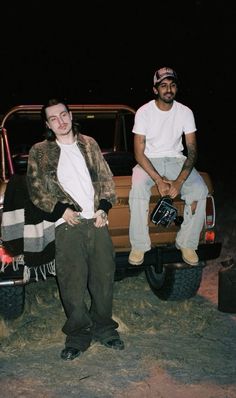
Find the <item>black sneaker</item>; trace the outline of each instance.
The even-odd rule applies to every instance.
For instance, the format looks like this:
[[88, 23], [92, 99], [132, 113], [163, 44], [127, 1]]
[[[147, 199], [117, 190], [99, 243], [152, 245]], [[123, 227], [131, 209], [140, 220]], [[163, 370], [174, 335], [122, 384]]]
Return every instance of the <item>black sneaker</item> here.
[[123, 350], [124, 348], [124, 342], [119, 338], [113, 338], [110, 340], [100, 341], [101, 344], [109, 348], [112, 348], [116, 350]]

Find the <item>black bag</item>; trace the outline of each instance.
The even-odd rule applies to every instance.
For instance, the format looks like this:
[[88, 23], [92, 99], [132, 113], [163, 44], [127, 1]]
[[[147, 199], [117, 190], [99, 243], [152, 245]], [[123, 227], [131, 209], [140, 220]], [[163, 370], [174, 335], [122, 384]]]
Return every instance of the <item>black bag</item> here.
[[177, 209], [172, 205], [173, 201], [169, 196], [165, 196], [160, 199], [152, 212], [150, 216], [150, 220], [156, 225], [160, 224], [166, 227], [167, 227], [174, 221], [176, 221], [177, 217]]
[[221, 263], [223, 266], [223, 268], [219, 270], [218, 277], [219, 275], [218, 282], [218, 310], [223, 312], [230, 313], [236, 313], [236, 265], [232, 259]]

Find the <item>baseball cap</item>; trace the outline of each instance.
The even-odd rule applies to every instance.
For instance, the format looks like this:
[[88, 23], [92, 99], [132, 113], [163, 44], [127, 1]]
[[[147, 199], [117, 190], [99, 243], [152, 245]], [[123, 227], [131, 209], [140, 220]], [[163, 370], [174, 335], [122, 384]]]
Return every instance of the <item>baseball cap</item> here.
[[166, 78], [171, 78], [177, 81], [177, 75], [175, 71], [171, 68], [167, 67], [164, 67], [157, 70], [154, 75], [154, 86], [158, 83], [159, 83]]

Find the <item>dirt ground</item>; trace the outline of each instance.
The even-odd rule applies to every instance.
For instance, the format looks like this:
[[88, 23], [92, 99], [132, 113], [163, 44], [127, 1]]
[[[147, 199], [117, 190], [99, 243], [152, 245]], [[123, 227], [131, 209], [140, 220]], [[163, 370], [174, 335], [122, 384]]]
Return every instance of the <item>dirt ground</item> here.
[[162, 302], [151, 292], [143, 273], [138, 276], [128, 278], [115, 283], [114, 308], [114, 318], [118, 320], [120, 325], [119, 329], [126, 346], [124, 351], [118, 352], [106, 348], [96, 343], [80, 357], [70, 362], [65, 362], [60, 359], [60, 352], [64, 344], [64, 336], [60, 329], [65, 319], [59, 298], [55, 279], [27, 286], [27, 298], [25, 314], [19, 319], [8, 323], [1, 321], [1, 345], [0, 362], [1, 398], [10, 397], [56, 398], [63, 397], [100, 398], [120, 397], [190, 398], [236, 398], [236, 315], [223, 313], [217, 310], [217, 291], [219, 262], [212, 262], [205, 268], [202, 283], [197, 296], [184, 302]]
[[65, 337], [61, 331], [65, 318], [59, 297], [55, 279], [40, 282], [27, 286], [26, 308], [24, 314], [19, 319], [7, 323], [0, 319], [0, 398], [10, 397], [15, 398], [111, 398], [236, 398], [236, 314], [223, 313], [218, 310], [218, 272], [221, 266], [221, 261], [230, 256], [236, 259], [235, 247], [236, 223], [236, 201], [229, 197], [230, 201], [225, 197], [216, 204], [221, 208], [218, 213], [219, 237], [223, 244], [221, 256], [217, 261], [209, 262], [203, 273], [202, 283], [197, 295], [191, 299], [181, 302], [167, 302], [159, 300], [152, 292], [143, 273], [138, 276], [130, 277], [115, 283], [114, 300], [114, 317], [120, 324], [119, 331], [125, 343], [125, 351], [116, 352], [95, 343], [77, 359], [66, 362], [60, 359], [60, 353], [64, 345]]

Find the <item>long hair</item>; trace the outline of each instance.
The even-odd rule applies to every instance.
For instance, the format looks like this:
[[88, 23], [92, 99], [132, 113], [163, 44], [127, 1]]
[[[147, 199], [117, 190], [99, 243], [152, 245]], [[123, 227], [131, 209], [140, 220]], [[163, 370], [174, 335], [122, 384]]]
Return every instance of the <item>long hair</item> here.
[[[68, 112], [70, 112], [70, 110], [68, 106], [64, 100], [62, 100], [55, 98], [51, 98], [45, 103], [41, 109], [41, 117], [43, 122], [45, 126], [45, 131], [44, 135], [47, 140], [50, 141], [55, 141], [56, 137], [55, 133], [47, 126], [46, 121], [47, 123], [46, 108], [47, 108], [54, 105], [63, 104]], [[72, 119], [72, 131], [74, 135], [79, 134], [80, 130], [80, 127], [78, 123], [75, 123]]]

